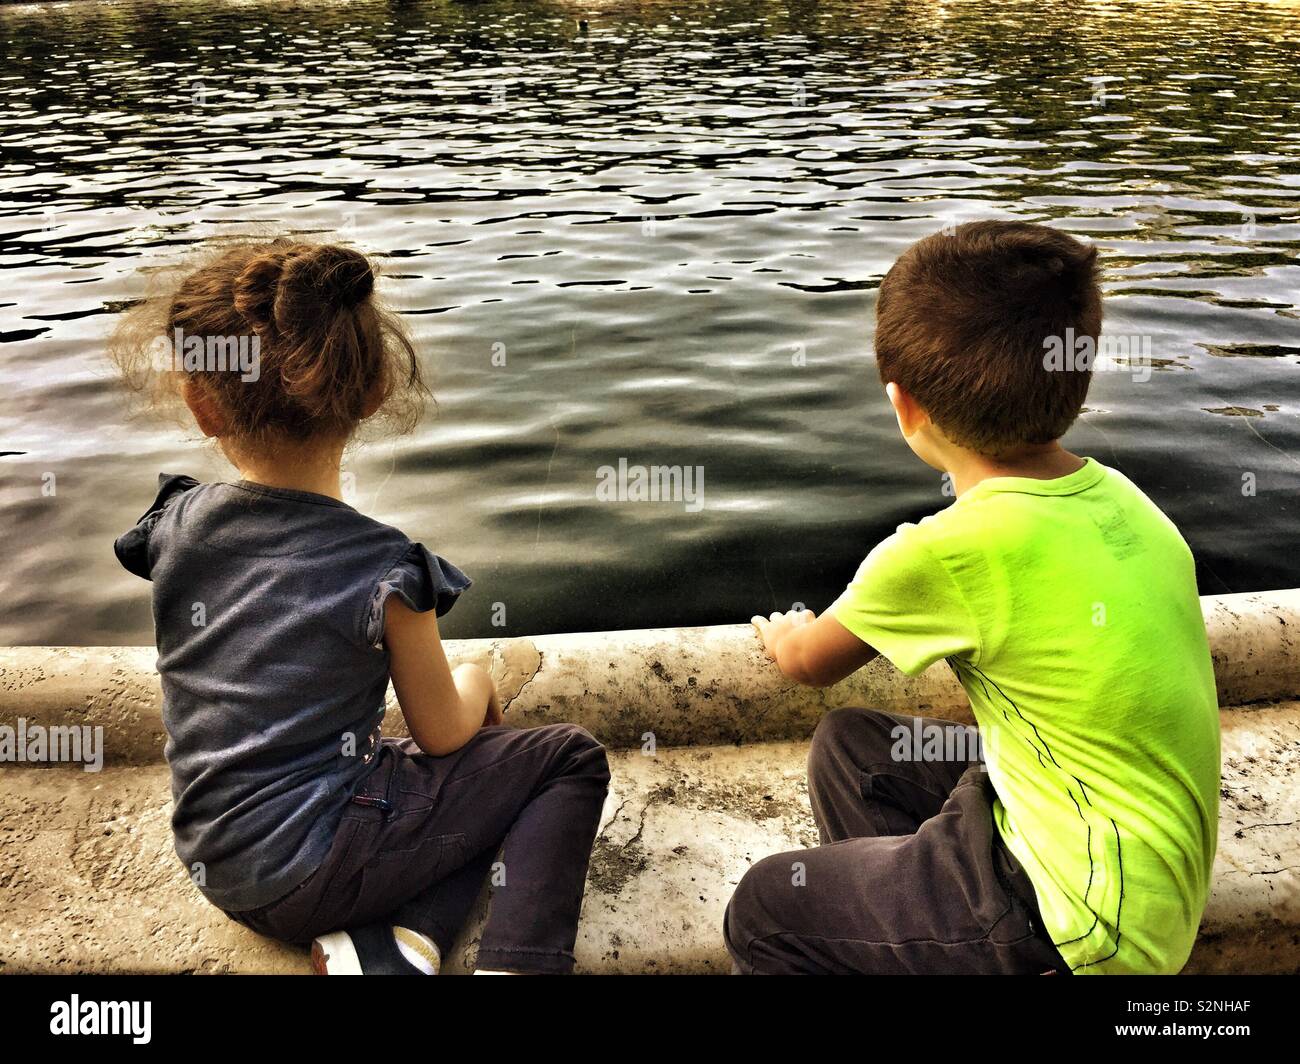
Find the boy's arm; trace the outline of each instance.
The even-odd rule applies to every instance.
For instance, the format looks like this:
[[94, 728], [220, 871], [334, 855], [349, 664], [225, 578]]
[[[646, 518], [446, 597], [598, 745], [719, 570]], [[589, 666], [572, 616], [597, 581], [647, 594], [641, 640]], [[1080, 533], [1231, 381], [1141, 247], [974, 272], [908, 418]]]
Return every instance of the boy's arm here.
[[830, 614], [817, 618], [813, 612], [805, 610], [771, 614], [768, 620], [756, 615], [752, 619], [767, 652], [785, 676], [801, 684], [817, 687], [831, 686], [848, 676], [878, 656], [878, 651], [855, 636]]

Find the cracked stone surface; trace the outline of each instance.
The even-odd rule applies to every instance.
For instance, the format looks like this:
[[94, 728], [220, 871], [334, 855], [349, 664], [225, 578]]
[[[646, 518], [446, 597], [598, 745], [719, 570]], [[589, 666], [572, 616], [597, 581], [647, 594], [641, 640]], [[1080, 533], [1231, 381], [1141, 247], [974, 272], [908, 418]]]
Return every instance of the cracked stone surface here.
[[[96, 775], [69, 768], [5, 767], [0, 775], [0, 972], [140, 971], [306, 973], [306, 953], [260, 937], [226, 919], [193, 889], [171, 850], [169, 785], [165, 764], [142, 766], [114, 766]], [[619, 751], [611, 755], [612, 784], [593, 854], [577, 947], [579, 970], [591, 972], [726, 972], [730, 966], [719, 934], [724, 906], [744, 871], [760, 857], [817, 843], [805, 788], [806, 742], [782, 741], [744, 745]], [[1224, 712], [1224, 769], [1220, 840], [1213, 893], [1189, 972], [1300, 972], [1300, 789], [1300, 702]], [[471, 969], [487, 900], [486, 890], [461, 941], [446, 960], [449, 973]]]

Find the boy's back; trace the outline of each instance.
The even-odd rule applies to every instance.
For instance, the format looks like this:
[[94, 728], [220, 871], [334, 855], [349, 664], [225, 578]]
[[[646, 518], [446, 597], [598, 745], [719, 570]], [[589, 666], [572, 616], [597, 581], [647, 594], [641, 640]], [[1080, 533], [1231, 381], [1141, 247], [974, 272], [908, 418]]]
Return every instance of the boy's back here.
[[1077, 972], [1176, 972], [1188, 957], [1205, 900], [1217, 837], [1219, 748], [1216, 694], [1190, 552], [1172, 524], [1126, 477], [1091, 460], [1076, 473], [1052, 480], [1005, 477], [983, 480], [945, 511], [901, 529], [877, 547], [831, 612], [840, 623], [910, 674], [946, 657], [970, 696], [997, 798], [992, 811], [999, 833], [1033, 882], [1043, 921], [1064, 960]]

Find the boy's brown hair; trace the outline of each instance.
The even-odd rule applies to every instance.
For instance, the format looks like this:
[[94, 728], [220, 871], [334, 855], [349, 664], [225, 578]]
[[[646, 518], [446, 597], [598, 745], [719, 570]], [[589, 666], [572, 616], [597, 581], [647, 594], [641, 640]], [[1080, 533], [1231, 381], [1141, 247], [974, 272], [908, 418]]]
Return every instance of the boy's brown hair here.
[[[376, 301], [374, 269], [365, 255], [340, 245], [281, 238], [270, 240], [252, 238], [201, 250], [197, 257], [155, 277], [154, 292], [123, 315], [110, 342], [109, 353], [120, 368], [127, 386], [158, 401], [174, 397], [182, 387], [196, 387], [223, 412], [229, 436], [253, 447], [324, 436], [348, 435], [372, 413], [404, 430], [418, 421], [427, 392], [411, 340], [397, 318]], [[174, 336], [258, 339], [259, 363], [256, 379], [224, 369], [182, 368], [180, 356], [160, 368], [157, 354]]]
[[1095, 248], [1055, 229], [1029, 222], [972, 222], [931, 235], [908, 248], [888, 272], [879, 287], [875, 342], [878, 370], [884, 383], [895, 382], [911, 395], [952, 443], [995, 458], [1024, 445], [1048, 443], [1061, 437], [1077, 417], [1086, 398], [1091, 376], [1091, 359], [1078, 359], [1062, 368], [1047, 368], [1045, 360], [1053, 338], [1070, 349], [1068, 338], [1091, 338], [1094, 352], [1103, 319]]

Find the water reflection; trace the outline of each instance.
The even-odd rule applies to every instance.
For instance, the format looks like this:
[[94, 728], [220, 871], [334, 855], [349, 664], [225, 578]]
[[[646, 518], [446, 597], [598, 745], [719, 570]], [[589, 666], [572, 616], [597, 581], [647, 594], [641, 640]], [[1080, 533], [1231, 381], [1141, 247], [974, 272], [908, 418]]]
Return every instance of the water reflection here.
[[[387, 294], [409, 317], [436, 380], [440, 413], [414, 438], [360, 450], [350, 461], [361, 506], [435, 545], [477, 577], [475, 592], [448, 619], [451, 634], [492, 634], [493, 602], [506, 603], [507, 633], [720, 622], [801, 601], [824, 606], [869, 547], [898, 523], [943, 505], [940, 483], [899, 442], [869, 359], [874, 289], [893, 258], [915, 238], [977, 216], [1046, 219], [1102, 245], [1112, 332], [1151, 338], [1151, 379], [1101, 373], [1069, 444], [1129, 473], [1173, 515], [1197, 552], [1203, 593], [1300, 585], [1295, 490], [1300, 485], [1299, 152], [1297, 6], [1277, 3], [760, 3], [157, 3], [67, 4], [0, 9], [0, 260], [7, 283], [0, 299], [0, 446], [5, 449], [0, 504], [10, 543], [0, 642], [148, 642], [152, 633], [144, 588], [116, 567], [110, 542], [147, 504], [159, 468], [225, 477], [223, 464], [169, 427], [129, 421], [99, 352], [112, 315], [141, 291], [139, 272], [200, 237], [269, 224], [338, 235], [386, 256]], [[619, 460], [706, 468], [705, 508], [597, 501], [597, 469]]]

